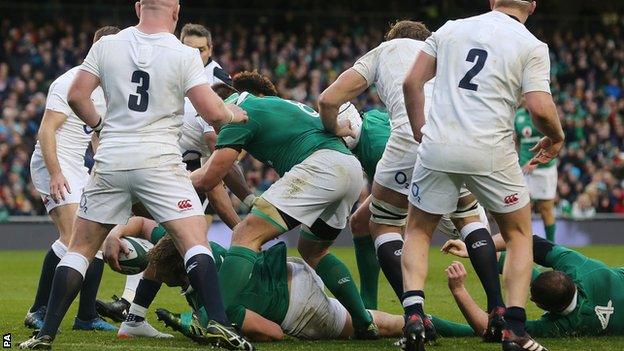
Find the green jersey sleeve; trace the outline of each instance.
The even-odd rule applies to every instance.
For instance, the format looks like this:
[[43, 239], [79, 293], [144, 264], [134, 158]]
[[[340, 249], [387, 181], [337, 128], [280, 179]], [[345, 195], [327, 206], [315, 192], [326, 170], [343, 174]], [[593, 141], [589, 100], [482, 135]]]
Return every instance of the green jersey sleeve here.
[[217, 148], [221, 148], [231, 146], [237, 146], [244, 148], [253, 139], [259, 128], [258, 122], [250, 119], [246, 124], [229, 124], [221, 128], [218, 135], [216, 145]]
[[603, 263], [599, 261], [591, 259], [574, 250], [562, 246], [556, 245], [552, 249], [546, 256], [545, 262], [545, 266], [552, 268], [555, 270], [564, 272], [574, 279], [578, 278], [579, 274], [601, 268], [610, 268]]
[[157, 225], [152, 231], [151, 235], [150, 242], [155, 245], [167, 234], [166, 229], [161, 225]]
[[470, 337], [476, 335], [473, 330], [469, 325], [465, 324], [458, 323], [431, 316], [432, 321], [438, 334], [444, 337]]

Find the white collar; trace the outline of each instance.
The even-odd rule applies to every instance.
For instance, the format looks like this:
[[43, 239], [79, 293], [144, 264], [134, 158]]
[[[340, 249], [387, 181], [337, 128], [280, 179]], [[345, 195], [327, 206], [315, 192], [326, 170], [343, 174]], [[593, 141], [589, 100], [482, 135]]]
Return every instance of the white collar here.
[[576, 309], [577, 305], [578, 295], [578, 291], [576, 288], [575, 291], [573, 298], [571, 302], [563, 311], [558, 314], [560, 314], [564, 316], [568, 315], [573, 312]]

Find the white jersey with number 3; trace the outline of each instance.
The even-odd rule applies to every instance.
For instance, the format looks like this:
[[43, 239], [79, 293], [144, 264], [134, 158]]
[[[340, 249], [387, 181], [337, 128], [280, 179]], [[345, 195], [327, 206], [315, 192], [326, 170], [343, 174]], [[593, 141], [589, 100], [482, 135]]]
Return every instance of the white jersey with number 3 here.
[[208, 83], [198, 50], [183, 44], [171, 33], [145, 34], [133, 27], [129, 27], [114, 35], [106, 36], [93, 45], [81, 68], [99, 78], [108, 103], [108, 108], [100, 138], [100, 143], [96, 156], [96, 169], [104, 171], [129, 170], [161, 166], [181, 162], [181, 155], [178, 142], [184, 107], [184, 97], [190, 88]]
[[[365, 78], [369, 86], [375, 84], [379, 96], [389, 112], [391, 126], [393, 131], [403, 131], [408, 134], [412, 134], [406, 109], [402, 87], [404, 80], [420, 51], [424, 46], [424, 42], [412, 39], [400, 38], [384, 42], [357, 60], [352, 68]], [[434, 79], [425, 85], [425, 111], [427, 111], [430, 104]]]
[[448, 22], [431, 36], [422, 50], [437, 60], [436, 79], [431, 110], [423, 130], [423, 139], [419, 153], [424, 168], [447, 172], [483, 175], [505, 169], [517, 161], [513, 137], [515, 111], [522, 94], [535, 91], [550, 92], [550, 67], [548, 47], [529, 32], [521, 22], [497, 10], [479, 16]]

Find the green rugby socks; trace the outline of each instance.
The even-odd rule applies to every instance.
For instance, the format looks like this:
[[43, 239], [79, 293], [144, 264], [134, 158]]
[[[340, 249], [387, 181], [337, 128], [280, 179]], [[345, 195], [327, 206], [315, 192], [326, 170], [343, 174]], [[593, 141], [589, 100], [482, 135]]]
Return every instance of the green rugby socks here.
[[364, 304], [367, 309], [377, 309], [378, 286], [380, 267], [377, 259], [373, 239], [369, 236], [362, 237], [354, 237], [353, 239], [357, 266], [360, 278], [360, 294]]
[[219, 271], [219, 283], [223, 299], [223, 303], [226, 309], [234, 303], [237, 297], [249, 282], [249, 279], [258, 256], [258, 253], [253, 250], [240, 246], [231, 246], [227, 253]]
[[556, 224], [554, 223], [550, 225], [545, 225], [545, 233], [547, 240], [548, 240], [554, 243], [555, 241]]

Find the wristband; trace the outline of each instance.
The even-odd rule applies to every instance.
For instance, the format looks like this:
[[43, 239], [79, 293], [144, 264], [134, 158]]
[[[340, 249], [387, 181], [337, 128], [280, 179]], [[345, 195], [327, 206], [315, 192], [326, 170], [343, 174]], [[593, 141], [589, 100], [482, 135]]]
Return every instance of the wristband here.
[[91, 127], [94, 132], [98, 133], [102, 130], [103, 126], [103, 120], [100, 116], [100, 118], [98, 122], [95, 126]]
[[253, 194], [249, 194], [243, 201], [243, 202], [247, 207], [252, 208], [254, 203], [256, 199], [256, 196]]

